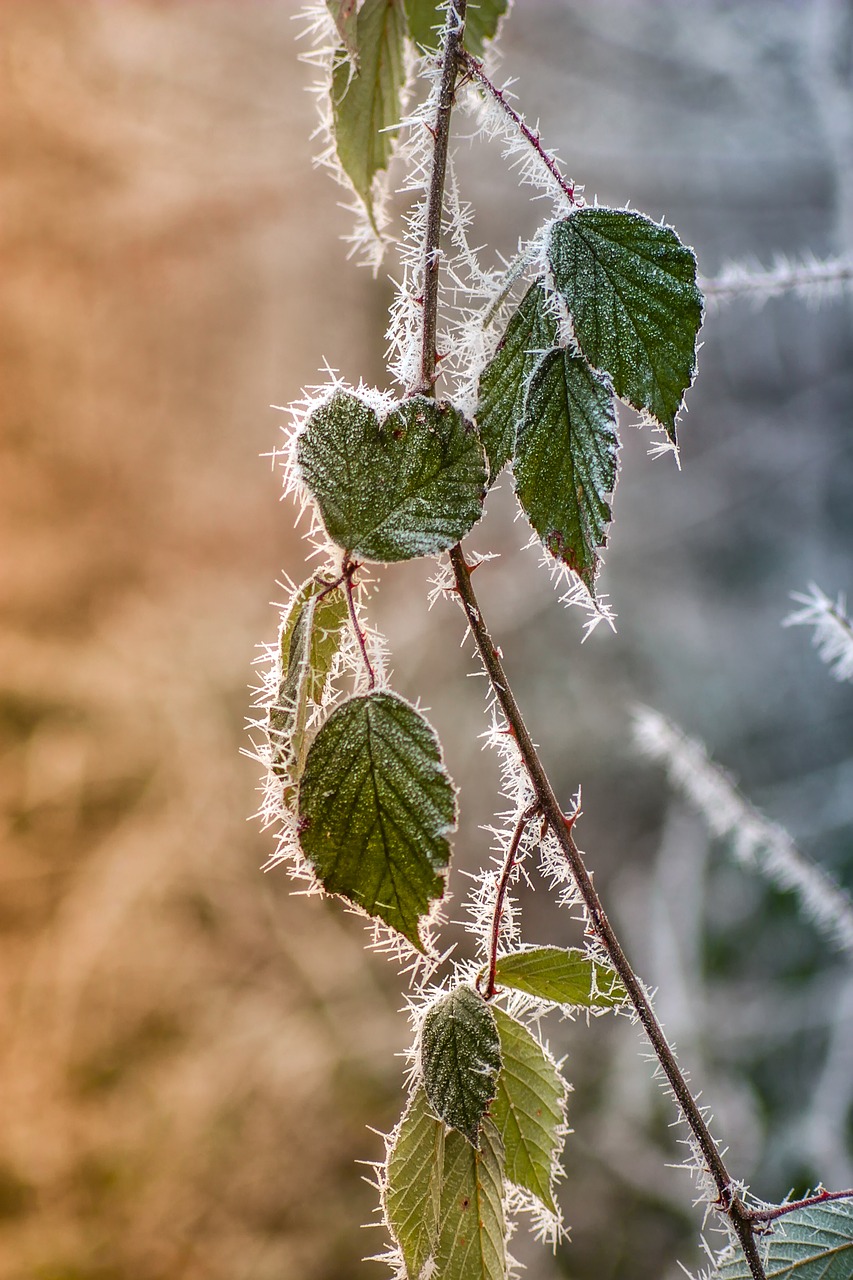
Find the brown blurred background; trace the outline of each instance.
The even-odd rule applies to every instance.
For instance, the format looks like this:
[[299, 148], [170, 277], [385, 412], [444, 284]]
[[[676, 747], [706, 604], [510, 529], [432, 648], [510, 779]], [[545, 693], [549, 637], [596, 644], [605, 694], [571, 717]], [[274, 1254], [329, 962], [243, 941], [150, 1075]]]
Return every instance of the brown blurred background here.
[[[295, 3], [269, 0], [5, 0], [0, 11], [0, 946], [0, 1274], [14, 1280], [326, 1280], [383, 1273], [361, 1256], [381, 1249], [380, 1233], [360, 1231], [375, 1203], [355, 1160], [376, 1158], [398, 1110], [406, 1033], [397, 974], [363, 949], [363, 926], [333, 904], [292, 896], [283, 872], [260, 874], [273, 840], [247, 819], [257, 804], [255, 767], [240, 755], [255, 646], [275, 635], [276, 576], [301, 574], [302, 549], [264, 454], [277, 444], [278, 405], [296, 398], [325, 358], [351, 378], [381, 382], [386, 284], [346, 262], [338, 189], [312, 168], [310, 72], [297, 61]], [[848, 978], [787, 902], [738, 870], [626, 747], [630, 703], [650, 700], [706, 739], [758, 800], [843, 879], [853, 874], [853, 700], [813, 661], [802, 636], [778, 632], [789, 592], [816, 576], [827, 591], [852, 591], [850, 306], [838, 302], [813, 315], [784, 302], [712, 315], [684, 437], [684, 474], [650, 460], [629, 423], [606, 581], [621, 627], [579, 649], [580, 620], [558, 609], [546, 580], [532, 579], [504, 484], [477, 539], [505, 557], [482, 589], [538, 738], [566, 796], [584, 782], [586, 846], [731, 1148], [734, 1165], [769, 1197], [804, 1181], [849, 1175], [851, 1031]], [[712, 274], [727, 257], [853, 248], [853, 20], [849, 3], [519, 1], [505, 34], [506, 71], [588, 195], [668, 215]], [[576, 1242], [554, 1256], [519, 1245], [533, 1279], [657, 1280], [699, 1260], [688, 1179], [664, 1165], [679, 1153], [630, 1029], [555, 1025], [551, 1036], [577, 1085], [563, 1199]], [[459, 863], [483, 861], [496, 764], [479, 753], [483, 695], [451, 609], [424, 610], [420, 566], [389, 573], [376, 608], [395, 649], [396, 687], [430, 704], [464, 797]], [[508, 253], [538, 216], [488, 147], [465, 163], [482, 238]], [[540, 895], [529, 907], [534, 935], [557, 941], [567, 930]], [[830, 1068], [833, 1112], [816, 1112], [810, 1099]], [[679, 924], [660, 912], [675, 897]]]

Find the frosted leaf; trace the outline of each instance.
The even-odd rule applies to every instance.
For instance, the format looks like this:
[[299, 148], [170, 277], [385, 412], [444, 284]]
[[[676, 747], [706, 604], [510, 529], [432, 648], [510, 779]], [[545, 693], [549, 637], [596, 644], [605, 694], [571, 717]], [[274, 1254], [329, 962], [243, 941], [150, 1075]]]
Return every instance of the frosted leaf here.
[[577, 342], [592, 365], [610, 374], [617, 394], [639, 411], [645, 411], [664, 427], [671, 440], [675, 443], [677, 413], [696, 372], [696, 338], [702, 318], [702, 296], [696, 284], [696, 260], [691, 250], [683, 245], [673, 230], [632, 211], [592, 207], [575, 211], [552, 226], [547, 254], [556, 284], [571, 314]]
[[500, 1040], [492, 1011], [480, 995], [470, 986], [462, 984], [432, 1005], [425, 1016], [421, 1031], [420, 1062], [424, 1085], [430, 1105], [446, 1124], [461, 1133], [475, 1147], [480, 1147], [480, 1128], [489, 1105], [495, 1097], [498, 1074], [501, 1068]]
[[594, 372], [583, 357], [559, 348], [547, 353], [533, 371], [526, 394], [522, 419], [518, 427], [513, 465], [518, 499], [546, 549], [576, 572], [592, 595], [598, 564], [597, 549], [606, 544], [606, 528], [612, 516], [608, 500], [615, 486], [618, 443], [613, 395], [609, 381]]
[[[759, 1238], [758, 1245], [767, 1280], [849, 1280], [853, 1272], [853, 1200], [838, 1200], [791, 1211], [773, 1221], [767, 1233]], [[751, 1280], [751, 1271], [741, 1249], [732, 1245], [719, 1262], [712, 1280]]]
[[538, 999], [562, 1005], [604, 1008], [614, 1007], [625, 1002], [627, 995], [615, 972], [607, 965], [593, 959], [579, 949], [565, 949], [553, 946], [543, 946], [522, 949], [499, 957], [496, 970], [497, 984], [522, 991]]
[[[405, 24], [401, 5], [383, 0], [365, 0], [353, 24], [347, 17], [345, 28], [345, 46], [341, 51], [333, 71], [331, 91], [335, 145], [340, 164], [364, 203], [371, 221], [374, 225], [372, 190], [375, 175], [388, 166], [401, 113], [401, 98], [406, 76], [404, 49]], [[352, 43], [358, 60], [353, 64], [348, 56], [347, 35]], [[340, 30], [340, 21], [336, 10], [344, 10], [347, 6], [339, 3], [332, 8]]]
[[[499, 22], [508, 9], [510, 0], [474, 0], [467, 8], [464, 33], [464, 45], [475, 56], [482, 57], [484, 50], [484, 42], [495, 37]], [[442, 0], [404, 0], [411, 38], [424, 49], [435, 50], [439, 47], [441, 34], [446, 18], [446, 6]]]
[[445, 1140], [445, 1124], [431, 1113], [424, 1089], [419, 1086], [414, 1091], [394, 1136], [388, 1155], [383, 1200], [383, 1206], [388, 1226], [402, 1253], [408, 1280], [417, 1280], [438, 1243]]
[[295, 782], [302, 770], [306, 748], [306, 730], [310, 707], [322, 705], [330, 673], [341, 643], [341, 632], [347, 621], [348, 609], [343, 591], [339, 587], [330, 591], [321, 581], [312, 578], [300, 587], [282, 624], [279, 636], [279, 688], [276, 702], [269, 708], [268, 731], [272, 752], [271, 760], [273, 771], [282, 780]]
[[441, 1231], [431, 1280], [505, 1280], [508, 1267], [504, 1205], [503, 1147], [497, 1128], [491, 1120], [486, 1120], [483, 1126], [480, 1146], [477, 1150], [459, 1133], [452, 1131], [446, 1135], [441, 1203]]
[[481, 374], [478, 391], [478, 404], [475, 415], [479, 432], [489, 461], [489, 485], [493, 483], [500, 471], [513, 455], [517, 427], [522, 418], [525, 395], [531, 372], [543, 353], [558, 343], [558, 323], [548, 307], [547, 296], [541, 284], [537, 283], [530, 287], [509, 322], [492, 359]]
[[486, 487], [485, 458], [473, 427], [453, 406], [420, 395], [405, 399], [381, 421], [371, 405], [349, 391], [338, 390], [308, 417], [297, 443], [297, 460], [304, 482], [317, 503], [329, 537], [357, 558], [383, 562], [403, 560], [447, 550], [466, 535], [481, 515]]
[[490, 1111], [504, 1143], [507, 1179], [536, 1196], [553, 1215], [557, 1213], [552, 1186], [557, 1157], [562, 1145], [565, 1123], [565, 1102], [567, 1087], [551, 1058], [527, 1029], [499, 1008], [493, 1010], [499, 1034], [503, 1065], [498, 1080], [497, 1095]]
[[421, 952], [420, 921], [443, 894], [451, 850], [446, 836], [456, 827], [456, 806], [453, 786], [443, 765], [438, 740], [425, 718], [399, 696], [386, 692], [373, 692], [345, 701], [322, 726], [308, 753], [298, 793], [299, 837], [302, 850], [325, 890], [342, 896], [402, 934]]

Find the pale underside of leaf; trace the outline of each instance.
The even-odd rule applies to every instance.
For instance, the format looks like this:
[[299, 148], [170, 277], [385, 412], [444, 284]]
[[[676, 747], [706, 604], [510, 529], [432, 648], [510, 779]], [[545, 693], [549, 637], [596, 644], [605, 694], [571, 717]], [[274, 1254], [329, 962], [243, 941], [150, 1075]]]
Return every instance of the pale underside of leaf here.
[[490, 1007], [473, 988], [463, 985], [444, 996], [427, 1011], [421, 1031], [420, 1063], [425, 1090], [431, 1107], [447, 1124], [464, 1135], [475, 1147], [479, 1145], [481, 1124], [496, 1093], [498, 1075], [501, 1067], [500, 1042], [494, 1016]]
[[505, 1280], [507, 1270], [506, 1231], [504, 1208], [503, 1146], [496, 1126], [488, 1119], [484, 1124], [480, 1149], [476, 1149], [460, 1134], [452, 1130], [446, 1135], [440, 1216], [441, 1228], [432, 1280]]
[[370, 219], [374, 223], [373, 180], [389, 163], [401, 114], [401, 97], [405, 82], [404, 38], [405, 20], [400, 0], [364, 0], [353, 27], [350, 20], [345, 28], [357, 53], [357, 66], [349, 59], [346, 46], [339, 52], [332, 78], [333, 119], [336, 148], [340, 164], [367, 208]]
[[692, 251], [683, 245], [671, 228], [662, 226], [635, 212], [593, 207], [575, 211], [552, 228], [548, 252], [555, 283], [571, 312], [576, 339], [590, 363], [610, 375], [618, 395], [662, 424], [674, 443], [676, 417], [696, 370], [696, 339], [702, 316], [702, 296], [696, 284], [696, 262]]
[[598, 565], [598, 549], [606, 544], [606, 530], [612, 514], [608, 500], [615, 486], [618, 443], [612, 388], [607, 380], [594, 372], [583, 357], [558, 347], [542, 357], [531, 375], [518, 428], [513, 465], [518, 498], [529, 520], [546, 548], [575, 571], [592, 593]]
[[342, 42], [349, 57], [357, 62], [358, 58], [357, 43], [357, 0], [326, 0], [326, 6], [333, 18], [338, 35]]
[[386, 692], [374, 692], [345, 701], [322, 726], [307, 755], [298, 795], [301, 847], [326, 891], [339, 894], [406, 936], [415, 948], [423, 950], [419, 923], [444, 891], [444, 875], [451, 855], [447, 835], [456, 825], [456, 804], [453, 786], [443, 765], [438, 740], [424, 717], [400, 697]]
[[387, 562], [434, 554], [454, 546], [481, 516], [486, 487], [485, 454], [472, 425], [450, 404], [438, 404], [426, 396], [414, 396], [402, 401], [381, 423], [372, 408], [350, 392], [338, 391], [308, 419], [297, 444], [297, 457], [304, 480], [319, 507], [329, 537], [360, 559]]
[[329, 591], [322, 582], [312, 578], [298, 589], [279, 633], [279, 657], [281, 676], [277, 699], [269, 712], [269, 732], [273, 752], [272, 763], [274, 772], [284, 781], [294, 783], [302, 770], [307, 749], [306, 728], [311, 706], [321, 706], [335, 657], [340, 647], [342, 630], [347, 622], [348, 611], [344, 592], [339, 588]]
[[624, 1003], [627, 995], [615, 972], [607, 965], [590, 957], [579, 949], [542, 946], [511, 952], [499, 957], [496, 969], [496, 980], [499, 985], [514, 988], [540, 999], [563, 1005], [598, 1008], [610, 1008]]
[[489, 462], [489, 485], [493, 483], [500, 471], [513, 455], [517, 427], [522, 418], [527, 384], [534, 367], [544, 353], [556, 345], [558, 340], [558, 323], [548, 308], [547, 296], [541, 284], [537, 283], [530, 287], [510, 320], [493, 357], [481, 375], [478, 388], [477, 425]]
[[388, 1225], [403, 1254], [408, 1280], [417, 1280], [427, 1260], [434, 1252], [438, 1243], [445, 1140], [445, 1126], [430, 1110], [424, 1089], [419, 1085], [412, 1094], [388, 1156], [387, 1177], [383, 1202]]
[[[468, 51], [478, 57], [483, 57], [485, 41], [495, 37], [500, 20], [507, 11], [511, 0], [469, 0], [466, 14], [464, 44]], [[433, 50], [439, 48], [441, 33], [446, 20], [446, 10], [440, 0], [404, 0], [411, 38], [422, 48]]]
[[[759, 1239], [759, 1253], [764, 1263], [767, 1280], [850, 1280], [853, 1275], [853, 1200], [839, 1200], [790, 1212], [773, 1222], [771, 1231]], [[719, 1265], [714, 1280], [751, 1280], [751, 1272], [742, 1251], [733, 1247], [730, 1256]]]
[[505, 1150], [506, 1176], [509, 1181], [535, 1195], [550, 1212], [556, 1213], [552, 1184], [555, 1158], [561, 1146], [565, 1112], [566, 1086], [555, 1065], [535, 1038], [527, 1029], [496, 1006], [493, 1010], [500, 1037], [502, 1062], [496, 1097], [491, 1109], [491, 1115], [501, 1135]]

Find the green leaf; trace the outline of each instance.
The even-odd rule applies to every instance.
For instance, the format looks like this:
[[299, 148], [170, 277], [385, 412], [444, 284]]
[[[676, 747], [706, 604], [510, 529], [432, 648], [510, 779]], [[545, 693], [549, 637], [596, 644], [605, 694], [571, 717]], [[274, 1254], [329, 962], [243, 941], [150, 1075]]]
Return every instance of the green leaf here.
[[504, 1208], [503, 1146], [497, 1128], [489, 1119], [483, 1125], [480, 1148], [476, 1149], [459, 1133], [451, 1131], [446, 1135], [440, 1215], [441, 1231], [431, 1280], [505, 1280], [507, 1265]]
[[[767, 1280], [849, 1280], [853, 1273], [853, 1200], [837, 1200], [788, 1213], [772, 1222], [772, 1231], [758, 1239], [759, 1254], [764, 1264]], [[715, 1280], [751, 1280], [751, 1272], [740, 1247], [732, 1246], [715, 1272]]]
[[348, 56], [357, 62], [358, 58], [357, 43], [357, 27], [356, 0], [326, 0], [326, 6], [334, 21], [337, 32], [346, 50]]
[[486, 486], [485, 458], [474, 428], [453, 406], [416, 395], [399, 403], [381, 423], [373, 409], [352, 393], [339, 391], [310, 416], [298, 441], [297, 456], [305, 482], [318, 504], [327, 531], [332, 540], [360, 559], [388, 562], [428, 555], [450, 548], [466, 534], [481, 515]]
[[[477, 57], [483, 57], [485, 41], [495, 38], [499, 22], [509, 7], [509, 0], [469, 0], [466, 15], [464, 39], [464, 47]], [[405, 7], [409, 28], [409, 33], [414, 42], [424, 49], [433, 50], [438, 49], [446, 19], [446, 12], [438, 0], [405, 0]]]
[[443, 997], [430, 1008], [424, 1020], [421, 1033], [420, 1060], [426, 1094], [432, 1108], [446, 1124], [462, 1133], [473, 1146], [479, 1147], [481, 1122], [496, 1094], [497, 1080], [501, 1066], [500, 1043], [494, 1016], [489, 1006], [472, 987], [461, 985]]
[[692, 251], [681, 243], [674, 231], [632, 211], [584, 207], [552, 227], [548, 255], [557, 288], [563, 295], [573, 319], [576, 338], [585, 356], [597, 368], [608, 372], [618, 395], [662, 424], [673, 443], [676, 437], [675, 419], [696, 371], [696, 339], [702, 316], [702, 296], [696, 285], [696, 262]]
[[557, 1212], [552, 1190], [552, 1173], [556, 1154], [562, 1146], [563, 1137], [560, 1131], [565, 1121], [566, 1084], [553, 1062], [532, 1034], [523, 1026], [500, 1009], [494, 1006], [493, 1011], [499, 1033], [503, 1066], [498, 1079], [497, 1094], [490, 1112], [504, 1143], [507, 1178], [513, 1183], [530, 1191], [553, 1213]]
[[430, 1112], [424, 1088], [418, 1086], [411, 1096], [388, 1157], [383, 1204], [388, 1225], [403, 1254], [409, 1280], [417, 1280], [428, 1258], [433, 1254], [438, 1243], [445, 1140], [445, 1125]]
[[444, 891], [444, 875], [451, 855], [447, 835], [456, 825], [456, 806], [453, 786], [443, 765], [438, 739], [426, 719], [404, 700], [389, 692], [372, 692], [343, 702], [322, 726], [310, 748], [300, 782], [298, 800], [301, 848], [326, 891], [342, 896], [403, 934], [419, 950], [424, 950], [419, 931], [420, 920]]
[[478, 407], [475, 415], [479, 432], [489, 461], [489, 482], [490, 486], [513, 453], [517, 425], [521, 421], [527, 384], [533, 369], [544, 353], [558, 343], [558, 323], [547, 307], [547, 296], [540, 283], [530, 287], [509, 322], [493, 358], [481, 374], [478, 391]]
[[280, 630], [279, 645], [281, 678], [276, 703], [269, 710], [269, 733], [273, 751], [273, 771], [283, 779], [295, 782], [302, 770], [307, 744], [305, 733], [311, 703], [321, 706], [333, 662], [341, 642], [341, 632], [347, 621], [348, 610], [344, 593], [340, 588], [328, 592], [323, 583], [311, 578], [298, 589]]
[[614, 971], [608, 966], [592, 959], [579, 949], [567, 949], [551, 946], [540, 946], [517, 951], [499, 957], [496, 969], [496, 980], [499, 984], [523, 991], [539, 999], [563, 1005], [606, 1008], [616, 1006], [625, 1002], [627, 994]]
[[582, 357], [563, 349], [554, 349], [543, 356], [530, 378], [522, 418], [518, 427], [513, 467], [518, 498], [530, 522], [549, 551], [576, 572], [592, 594], [598, 563], [597, 549], [606, 544], [606, 529], [612, 515], [608, 500], [616, 481], [617, 438], [614, 402], [609, 382], [594, 372]]
[[356, 18], [354, 43], [357, 50], [357, 67], [346, 56], [346, 48], [340, 51], [332, 76], [333, 125], [337, 154], [342, 167], [365, 205], [375, 229], [372, 195], [373, 180], [378, 172], [388, 167], [401, 114], [401, 97], [405, 82], [404, 41], [405, 21], [400, 0], [365, 0]]

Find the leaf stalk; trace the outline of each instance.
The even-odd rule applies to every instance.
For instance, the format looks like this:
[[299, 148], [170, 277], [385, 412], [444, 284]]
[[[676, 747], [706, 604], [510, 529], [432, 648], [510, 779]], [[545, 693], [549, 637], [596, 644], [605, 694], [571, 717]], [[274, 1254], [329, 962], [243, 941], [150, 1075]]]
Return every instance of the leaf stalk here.
[[539, 811], [539, 802], [535, 801], [519, 817], [508, 848], [496, 895], [490, 941], [490, 956], [487, 982], [483, 997], [489, 1001], [497, 992], [496, 974], [502, 911], [511, 875], [516, 863], [519, 846], [528, 822], [532, 820]]

